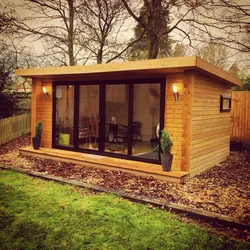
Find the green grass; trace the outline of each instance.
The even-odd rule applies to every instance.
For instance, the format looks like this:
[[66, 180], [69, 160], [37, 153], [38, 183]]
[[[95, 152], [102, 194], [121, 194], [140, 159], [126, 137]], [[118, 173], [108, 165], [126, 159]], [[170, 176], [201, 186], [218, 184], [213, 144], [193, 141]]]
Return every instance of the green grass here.
[[240, 242], [224, 237], [210, 234], [209, 232], [194, 225], [186, 224], [177, 220], [176, 216], [159, 209], [150, 209], [144, 205], [133, 203], [116, 196], [105, 194], [94, 194], [87, 191], [81, 192], [73, 186], [60, 184], [37, 179], [18, 173], [7, 171], [0, 171], [0, 249], [99, 249], [134, 249], [138, 250], [143, 249], [179, 249], [250, 249], [250, 244]]

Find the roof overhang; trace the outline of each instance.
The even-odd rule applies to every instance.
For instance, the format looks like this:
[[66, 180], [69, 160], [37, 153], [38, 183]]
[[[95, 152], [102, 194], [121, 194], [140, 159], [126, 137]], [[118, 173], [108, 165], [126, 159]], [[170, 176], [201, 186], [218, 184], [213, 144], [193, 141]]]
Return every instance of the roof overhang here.
[[193, 70], [199, 71], [210, 75], [220, 79], [229, 84], [234, 85], [242, 86], [241, 80], [229, 73], [211, 64], [196, 56], [192, 56], [188, 57], [182, 57], [146, 60], [140, 61], [134, 61], [114, 63], [93, 65], [77, 66], [56, 67], [44, 68], [37, 68], [17, 69], [15, 73], [18, 76], [31, 78], [50, 79], [57, 81], [61, 81], [65, 80], [70, 81], [78, 80], [85, 81], [92, 80], [125, 79], [148, 78], [165, 77], [169, 73], [182, 73], [186, 71]]

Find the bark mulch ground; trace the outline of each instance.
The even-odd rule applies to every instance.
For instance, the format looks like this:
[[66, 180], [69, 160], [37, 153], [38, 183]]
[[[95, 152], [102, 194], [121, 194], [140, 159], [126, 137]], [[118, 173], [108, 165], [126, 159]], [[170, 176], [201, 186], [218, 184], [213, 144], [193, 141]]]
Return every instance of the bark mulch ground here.
[[[89, 167], [84, 167], [74, 164], [61, 162], [45, 159], [40, 159], [32, 157], [21, 157], [18, 153], [18, 149], [30, 144], [30, 136], [24, 136], [1, 146], [0, 147], [0, 164], [43, 172], [53, 175], [85, 182], [85, 183], [98, 185], [107, 188], [111, 188], [131, 194], [141, 196], [145, 196], [148, 198], [155, 198], [217, 213], [237, 218], [245, 223], [250, 224], [250, 152], [231, 152], [229, 157], [218, 165], [199, 175], [192, 178], [185, 184], [175, 184], [157, 180], [151, 177], [146, 178], [118, 171], [102, 170]], [[231, 230], [230, 235], [246, 240], [250, 240], [250, 231], [239, 232], [237, 229]]]

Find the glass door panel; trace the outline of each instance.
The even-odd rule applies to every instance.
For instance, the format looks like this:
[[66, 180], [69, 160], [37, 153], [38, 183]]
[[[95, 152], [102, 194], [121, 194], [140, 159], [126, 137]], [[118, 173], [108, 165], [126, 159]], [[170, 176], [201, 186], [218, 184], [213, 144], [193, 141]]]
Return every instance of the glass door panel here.
[[105, 131], [105, 152], [109, 152], [128, 155], [128, 132], [127, 134], [128, 128], [128, 104], [129, 100], [128, 95], [128, 85], [124, 84], [111, 84], [113, 85], [106, 84], [106, 98], [105, 96], [106, 103], [106, 112]]
[[99, 122], [98, 118], [99, 110], [99, 85], [81, 85], [79, 88], [79, 109], [78, 140], [78, 144], [79, 148], [95, 150], [98, 150], [99, 134]]
[[157, 128], [159, 127], [160, 119], [160, 83], [150, 83], [148, 84], [134, 84], [133, 89], [133, 111], [132, 134], [132, 155], [138, 157], [148, 159], [159, 160], [159, 136], [157, 132]]
[[70, 85], [58, 85], [60, 86], [56, 86], [56, 117], [55, 140], [55, 144], [60, 146], [73, 147], [74, 143], [74, 86]]

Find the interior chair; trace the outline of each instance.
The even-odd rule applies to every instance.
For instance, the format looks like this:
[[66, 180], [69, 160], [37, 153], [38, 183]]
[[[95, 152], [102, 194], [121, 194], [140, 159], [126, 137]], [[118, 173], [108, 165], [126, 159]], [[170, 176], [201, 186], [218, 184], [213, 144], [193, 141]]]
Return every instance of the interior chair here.
[[99, 130], [98, 121], [96, 117], [95, 119], [92, 115], [90, 118], [89, 116], [88, 125], [88, 132], [89, 142], [91, 142], [91, 139], [94, 138], [95, 138], [95, 144], [97, 141], [98, 136], [99, 138]]
[[83, 139], [85, 139], [85, 142], [88, 143], [89, 141], [89, 131], [88, 120], [87, 118], [83, 118], [83, 121], [82, 126], [79, 127], [79, 135], [78, 137], [79, 141], [79, 145], [81, 141]]
[[118, 137], [117, 139], [118, 133], [118, 125], [116, 124], [109, 124], [109, 135], [112, 135], [112, 141], [109, 141], [112, 143], [116, 141], [117, 142], [119, 142]]
[[141, 140], [140, 141], [142, 145], [142, 139], [141, 130], [142, 126], [141, 122], [135, 121], [134, 123], [133, 121], [132, 128], [132, 132], [133, 144], [136, 144], [137, 140]]
[[[132, 136], [133, 144], [134, 146], [139, 139], [141, 143], [142, 145], [142, 139], [141, 130], [142, 126], [141, 122], [135, 121], [132, 124]], [[123, 138], [124, 142], [127, 141], [128, 137], [128, 126], [124, 126]]]

